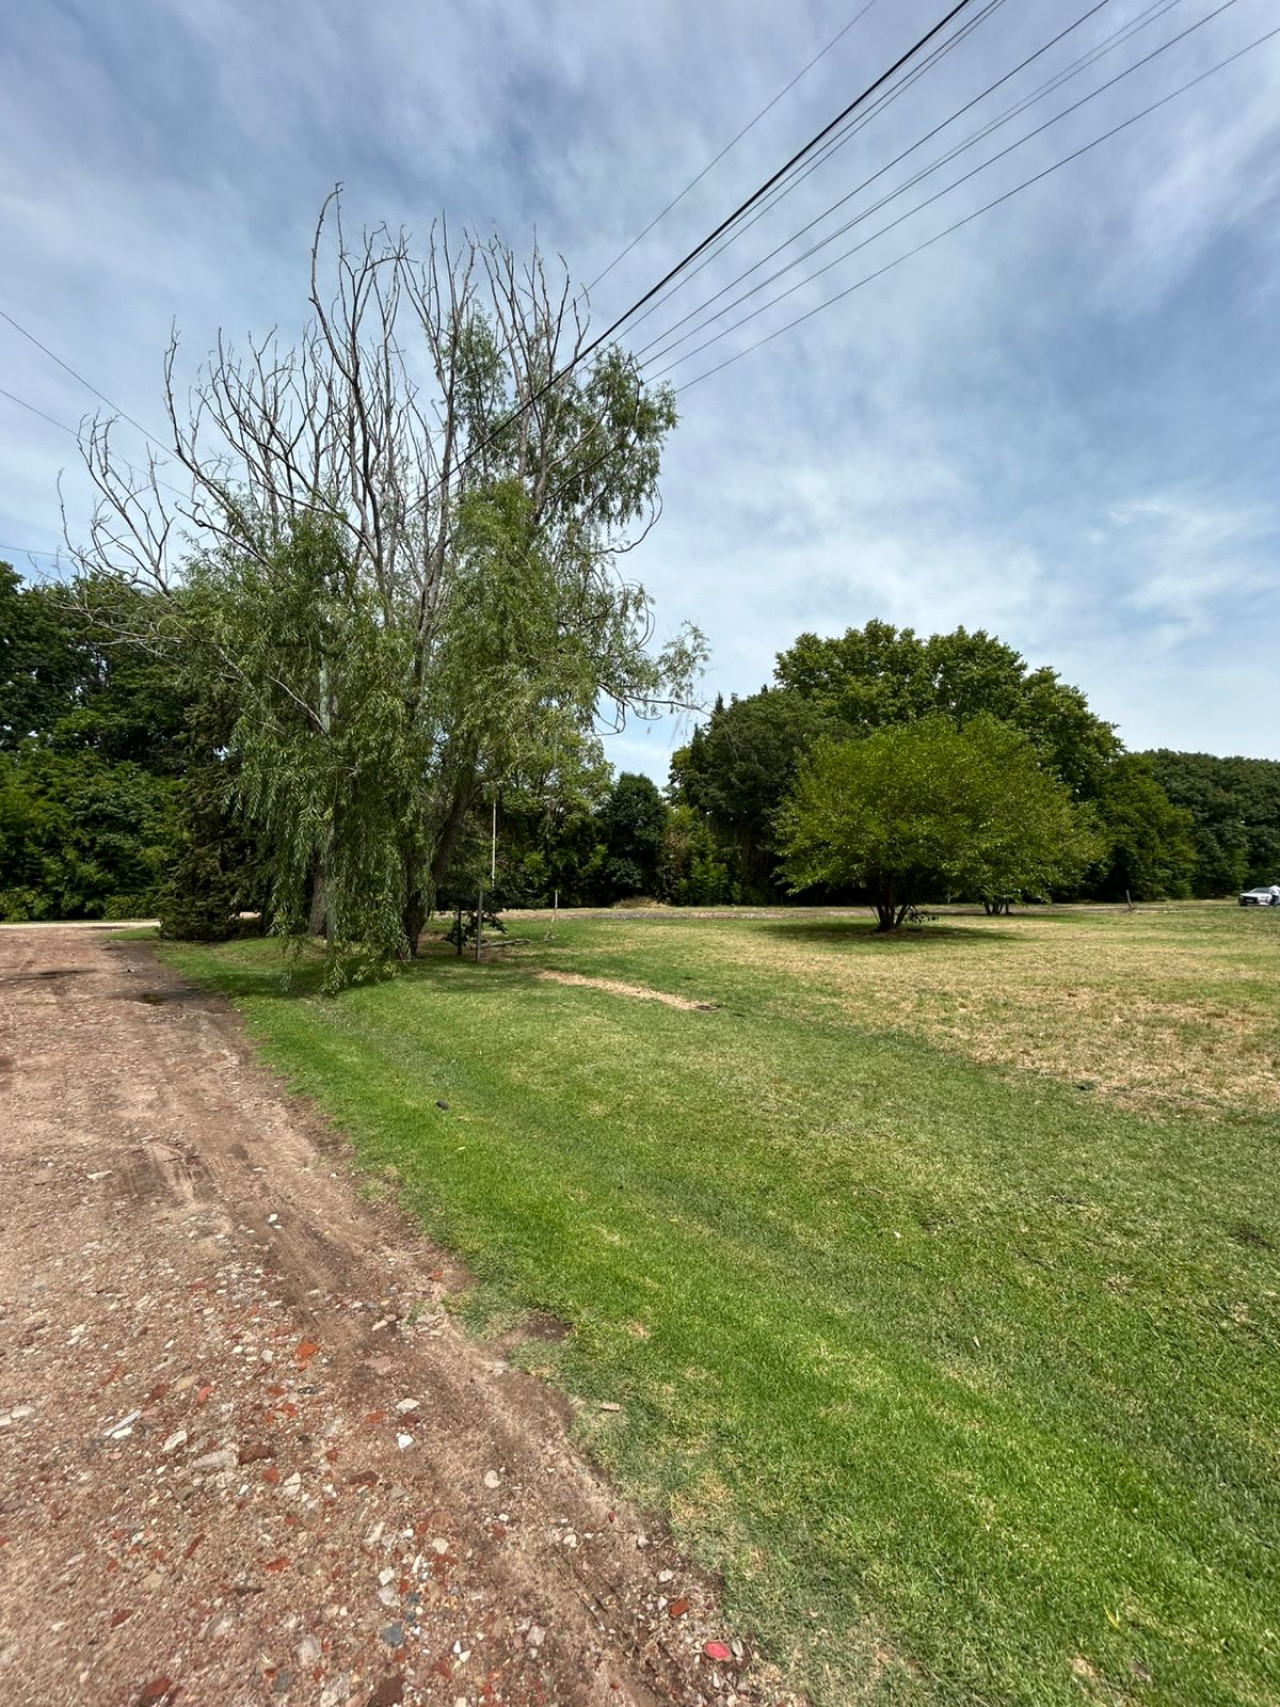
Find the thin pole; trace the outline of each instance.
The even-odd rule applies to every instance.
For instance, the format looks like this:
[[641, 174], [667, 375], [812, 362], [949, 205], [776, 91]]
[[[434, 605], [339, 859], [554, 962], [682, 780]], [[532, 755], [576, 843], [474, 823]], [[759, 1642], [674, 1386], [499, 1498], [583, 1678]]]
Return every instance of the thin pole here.
[[478, 900], [476, 918], [475, 960], [478, 964], [481, 959], [481, 942], [483, 919], [483, 888], [481, 887], [478, 893]]
[[492, 809], [491, 863], [491, 888], [496, 882], [496, 824], [497, 804], [495, 793]]

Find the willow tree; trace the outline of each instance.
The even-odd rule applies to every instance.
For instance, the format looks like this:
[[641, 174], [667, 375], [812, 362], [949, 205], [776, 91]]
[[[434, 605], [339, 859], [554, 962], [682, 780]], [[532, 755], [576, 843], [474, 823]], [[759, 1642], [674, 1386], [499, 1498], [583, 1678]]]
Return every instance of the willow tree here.
[[[220, 339], [187, 392], [179, 388], [176, 338], [164, 364], [172, 460], [138, 474], [119, 457], [111, 423], [94, 423], [81, 447], [100, 496], [80, 561], [161, 592], [165, 619], [151, 643], [174, 645], [235, 707], [228, 752], [236, 806], [273, 848], [275, 930], [295, 939], [323, 924], [335, 964], [357, 943], [378, 960], [416, 951], [423, 920], [467, 817], [486, 790], [519, 776], [527, 754], [609, 719], [645, 714], [688, 697], [702, 647], [693, 629], [655, 650], [651, 601], [621, 563], [657, 519], [659, 456], [676, 417], [670, 389], [648, 389], [621, 348], [593, 341], [563, 269], [554, 278], [537, 254], [524, 266], [498, 241], [454, 243], [437, 227], [420, 261], [404, 235], [380, 228], [349, 241], [335, 194], [323, 207], [311, 253], [310, 323], [292, 348], [271, 337], [238, 350]], [[169, 500], [179, 469], [185, 496]]]

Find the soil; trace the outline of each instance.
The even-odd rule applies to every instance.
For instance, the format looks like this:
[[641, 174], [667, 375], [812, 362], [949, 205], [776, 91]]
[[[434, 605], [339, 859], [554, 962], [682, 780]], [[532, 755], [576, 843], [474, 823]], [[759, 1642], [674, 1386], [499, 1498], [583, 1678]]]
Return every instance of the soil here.
[[392, 1205], [363, 1200], [344, 1144], [254, 1060], [233, 1013], [153, 961], [143, 944], [72, 927], [0, 930], [0, 1691], [5, 1707], [182, 1707], [606, 1704], [794, 1702], [742, 1633], [726, 1629], [713, 1583], [679, 1556], [659, 1522], [622, 1503], [569, 1440], [570, 1403], [464, 1334], [442, 1304], [469, 1277]]

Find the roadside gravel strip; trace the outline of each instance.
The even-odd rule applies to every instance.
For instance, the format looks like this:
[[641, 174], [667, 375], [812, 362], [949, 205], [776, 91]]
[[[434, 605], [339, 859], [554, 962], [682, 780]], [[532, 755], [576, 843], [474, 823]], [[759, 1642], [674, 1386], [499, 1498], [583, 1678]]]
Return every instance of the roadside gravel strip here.
[[566, 1438], [572, 1405], [463, 1336], [441, 1301], [468, 1278], [393, 1208], [360, 1199], [343, 1144], [253, 1061], [233, 1013], [156, 965], [143, 945], [72, 927], [0, 931], [0, 1700], [8, 1707], [246, 1707], [257, 1702], [342, 1707], [509, 1704], [773, 1703], [793, 1700], [719, 1617], [714, 1587], [676, 1555], [662, 1527], [619, 1502]]

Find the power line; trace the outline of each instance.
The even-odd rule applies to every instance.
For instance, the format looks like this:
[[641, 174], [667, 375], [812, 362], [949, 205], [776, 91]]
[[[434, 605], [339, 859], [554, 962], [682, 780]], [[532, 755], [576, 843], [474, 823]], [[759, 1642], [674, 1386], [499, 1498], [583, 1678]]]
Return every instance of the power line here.
[[5, 310], [0, 307], [0, 317], [100, 400], [118, 416], [130, 424], [148, 441], [168, 455], [167, 447], [129, 414], [121, 408]]
[[65, 423], [57, 420], [27, 401], [4, 388], [0, 387], [0, 395], [59, 429], [72, 435], [77, 436], [76, 430]]
[[778, 206], [787, 197], [964, 41], [1004, 4], [1006, 0], [987, 0], [980, 12], [964, 22], [952, 37], [937, 46], [893, 87], [883, 90], [867, 108], [848, 120], [823, 142], [808, 161], [788, 174], [765, 195], [749, 218], [745, 218], [718, 240], [698, 262], [675, 282], [665, 296], [651, 304], [635, 318], [632, 330], [649, 318]]
[[[711, 296], [673, 323], [635, 353], [641, 358], [656, 344], [662, 343], [683, 325], [704, 311], [757, 270], [798, 240], [924, 145], [1050, 50], [1107, 4], [1110, 0], [1096, 0], [1094, 4], [1056, 35], [952, 113], [929, 131], [753, 263]], [[1091, 62], [1104, 50], [1099, 48], [1083, 56], [1061, 73], [1042, 84], [1019, 103], [1014, 104], [921, 172], [898, 187], [892, 194], [899, 194], [985, 136]], [[736, 304], [727, 305], [703, 324], [708, 325]], [[881, 201], [858, 216], [864, 218], [885, 204]], [[1183, 0], [1155, 0], [1167, 9]], [[1113, 42], [1123, 33], [1117, 30], [1109, 40]]]
[[[712, 345], [796, 292], [926, 208], [950, 193], [1052, 126], [1080, 108], [1234, 5], [1238, 0], [1224, 0], [1221, 5], [1201, 19], [1068, 107], [1053, 115], [1047, 120], [891, 221], [826, 264], [712, 336], [658, 372], [655, 378]], [[888, 204], [902, 191], [895, 191], [863, 214], [848, 222], [805, 253], [738, 299], [744, 301], [795, 265], [818, 251], [869, 214]], [[910, 182], [917, 182], [926, 174], [922, 173]], [[676, 343], [685, 341], [692, 332]], [[949, 158], [955, 158], [956, 149]]]
[[61, 553], [56, 551], [42, 551], [34, 548], [0, 545], [0, 555], [25, 556], [57, 560]]
[[588, 295], [713, 169], [854, 27], [876, 4], [878, 0], [868, 0], [850, 20], [791, 79], [697, 174], [614, 258], [584, 289], [581, 295]]
[[[667, 302], [752, 228], [809, 177], [965, 40], [1004, 4], [1006, 0], [988, 0], [982, 10], [964, 23], [954, 36], [937, 46], [895, 86], [882, 92], [866, 111], [849, 120], [817, 149], [810, 161], [773, 187], [763, 198], [753, 214], [734, 227], [693, 267], [682, 275], [665, 297]], [[642, 324], [663, 304], [658, 300], [633, 319], [635, 325]]]
[[[692, 262], [804, 158], [937, 36], [951, 21], [973, 4], [975, 0], [958, 0], [949, 11], [784, 164], [643, 295], [521, 402], [460, 458], [454, 472], [462, 470], [604, 343]], [[425, 502], [445, 484], [442, 479], [421, 501]]]
[[697, 375], [677, 389], [681, 394], [797, 326], [808, 320], [962, 228], [1111, 139], [1280, 34], [1279, 25], [1126, 119], [879, 268], [709, 369]]
[[[881, 198], [832, 231], [764, 279], [709, 316], [703, 323], [666, 345], [653, 359], [662, 360], [690, 338], [705, 330], [720, 318], [817, 253], [953, 160], [1037, 103], [1046, 93], [1051, 92], [1093, 64], [1117, 43], [1117, 38], [1129, 39], [1134, 32], [1131, 28], [1127, 36], [1119, 30], [1111, 40], [1085, 55], [1034, 91], [979, 128], [969, 136]], [[725, 335], [759, 313], [781, 301], [793, 292], [861, 249], [884, 233], [979, 173], [1046, 129], [1135, 72], [1230, 7], [1237, 0], [1224, 0], [1223, 4], [1159, 46], [1077, 101], [992, 156], [968, 173], [964, 174], [935, 195], [927, 198], [898, 219], [883, 227], [870, 238], [846, 251], [833, 262], [809, 275], [804, 279], [723, 330], [717, 337]], [[823, 221], [833, 212], [921, 145], [917, 143], [902, 154], [819, 215], [707, 300], [636, 353], [642, 358], [656, 343], [662, 343], [683, 324], [708, 308], [721, 296], [748, 277], [755, 270]], [[1149, 9], [1156, 15], [1162, 15], [1181, 0], [1163, 0], [1163, 6]], [[934, 135], [958, 116], [959, 111], [929, 134]], [[1000, 84], [996, 83], [975, 100], [980, 100]], [[698, 346], [699, 351], [716, 339], [711, 339]], [[698, 352], [692, 351], [676, 360], [681, 361]], [[1154, 21], [1151, 16], [1142, 22]]]

